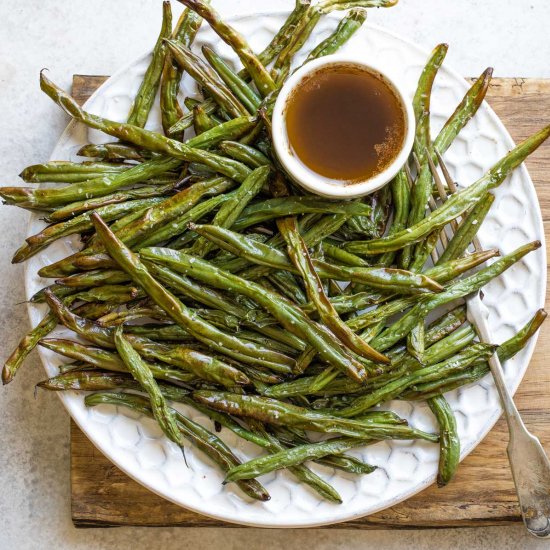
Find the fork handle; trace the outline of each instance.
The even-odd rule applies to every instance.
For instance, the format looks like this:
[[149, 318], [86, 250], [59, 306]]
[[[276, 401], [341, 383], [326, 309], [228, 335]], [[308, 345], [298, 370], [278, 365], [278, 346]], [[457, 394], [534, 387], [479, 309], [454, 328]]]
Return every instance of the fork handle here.
[[522, 425], [510, 430], [510, 439], [507, 451], [524, 523], [529, 533], [539, 538], [550, 538], [550, 462], [538, 438], [529, 433], [520, 419]]
[[538, 438], [531, 434], [525, 426], [504, 381], [502, 368], [496, 353], [489, 361], [494, 380], [504, 408], [510, 436], [507, 452], [520, 507], [522, 517], [528, 532], [539, 538], [550, 538], [550, 462]]

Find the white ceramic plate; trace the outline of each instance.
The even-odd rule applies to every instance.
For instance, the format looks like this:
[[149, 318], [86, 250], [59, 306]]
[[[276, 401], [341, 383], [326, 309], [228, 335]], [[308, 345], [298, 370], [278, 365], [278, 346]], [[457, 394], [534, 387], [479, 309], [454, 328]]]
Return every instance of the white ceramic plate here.
[[[354, 476], [316, 465], [311, 467], [335, 487], [343, 498], [343, 505], [334, 505], [323, 501], [284, 471], [259, 478], [273, 497], [266, 503], [252, 502], [231, 485], [222, 487], [222, 473], [200, 452], [190, 447], [186, 451], [188, 468], [179, 450], [164, 437], [154, 422], [122, 408], [107, 406], [85, 409], [82, 395], [71, 393], [60, 396], [73, 418], [96, 446], [114, 463], [134, 479], [163, 497], [202, 514], [241, 524], [270, 527], [309, 527], [351, 520], [394, 505], [427, 487], [435, 480], [439, 446], [422, 442], [384, 442], [352, 453], [380, 468], [369, 476]], [[546, 260], [544, 246], [485, 288], [485, 302], [490, 312], [489, 320], [496, 343], [507, 339], [522, 326], [543, 303], [546, 283]], [[525, 168], [521, 167], [495, 193], [497, 198], [480, 234], [484, 247], [499, 247], [504, 254], [528, 241], [544, 239], [540, 209], [534, 188]], [[511, 138], [491, 109], [485, 104], [445, 156], [458, 181], [469, 185], [514, 145]], [[366, 24], [344, 49], [390, 67], [401, 74], [412, 96], [419, 75], [429, 53], [380, 28]], [[456, 414], [464, 457], [480, 442], [499, 417], [501, 411], [492, 380], [488, 377], [474, 385], [449, 393], [448, 398]], [[130, 64], [108, 80], [87, 103], [88, 110], [115, 120], [124, 120], [149, 61], [147, 55]], [[432, 104], [432, 128], [436, 133], [468, 88], [464, 79], [445, 66], [437, 77]], [[248, 39], [255, 50], [260, 51], [283, 22], [283, 16], [264, 14], [235, 19], [233, 23]], [[39, 268], [72, 252], [75, 242], [67, 240], [57, 243], [29, 262], [26, 274], [26, 290], [29, 297], [51, 281], [41, 280], [35, 275]], [[73, 159], [78, 146], [90, 141], [101, 142], [110, 139], [94, 131], [88, 132], [82, 125], [70, 124], [52, 154], [52, 159]], [[430, 413], [424, 404], [393, 402], [388, 407], [410, 420], [413, 426], [426, 430], [436, 429]], [[528, 365], [535, 343], [534, 338], [516, 358], [504, 364], [507, 384], [515, 391]], [[259, 450], [224, 429], [220, 435], [243, 460], [256, 456]], [[206, 42], [232, 61], [235, 57], [208, 27], [203, 26], [196, 43], [196, 49]], [[303, 51], [308, 51], [335, 27], [335, 18], [327, 17], [321, 22]], [[61, 358], [41, 348], [40, 352], [48, 376], [55, 375]], [[182, 407], [191, 418], [212, 429], [211, 422], [202, 415]], [[30, 306], [31, 323], [36, 324], [44, 313], [44, 308]], [[34, 215], [28, 231], [35, 234], [44, 224]], [[149, 128], [159, 128], [158, 107], [152, 115]], [[183, 82], [183, 94], [194, 90], [190, 78]]]

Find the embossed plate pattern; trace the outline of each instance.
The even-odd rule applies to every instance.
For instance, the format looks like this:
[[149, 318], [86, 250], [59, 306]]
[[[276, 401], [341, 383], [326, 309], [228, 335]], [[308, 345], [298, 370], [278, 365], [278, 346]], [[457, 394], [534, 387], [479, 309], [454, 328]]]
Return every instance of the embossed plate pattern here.
[[[177, 447], [166, 439], [153, 421], [125, 409], [108, 406], [85, 409], [82, 394], [61, 394], [61, 399], [76, 422], [98, 448], [113, 462], [134, 479], [163, 497], [202, 514], [241, 524], [270, 527], [309, 527], [345, 521], [389, 507], [420, 491], [435, 480], [439, 447], [425, 442], [384, 442], [352, 453], [379, 467], [372, 475], [356, 476], [315, 465], [311, 468], [335, 486], [343, 498], [342, 506], [326, 503], [283, 471], [264, 476], [261, 480], [273, 497], [266, 503], [252, 502], [232, 486], [221, 486], [223, 475], [204, 455], [190, 446], [186, 448], [187, 468]], [[489, 322], [496, 342], [501, 342], [518, 330], [543, 303], [546, 283], [546, 258], [543, 246], [485, 288], [485, 302], [490, 312]], [[541, 215], [534, 187], [525, 168], [521, 167], [496, 192], [496, 200], [480, 234], [484, 247], [499, 247], [504, 254], [529, 240], [544, 239]], [[492, 109], [485, 105], [464, 130], [445, 156], [457, 180], [466, 185], [474, 181], [514, 144]], [[375, 58], [401, 75], [412, 97], [419, 74], [429, 53], [381, 28], [366, 24], [342, 50], [366, 58]], [[447, 395], [456, 414], [464, 457], [480, 442], [497, 420], [501, 412], [496, 392], [491, 379], [487, 377], [478, 383]], [[108, 80], [86, 104], [88, 110], [115, 120], [124, 120], [148, 63], [148, 55], [133, 62]], [[432, 103], [432, 129], [436, 133], [467, 90], [467, 82], [456, 73], [443, 66], [437, 78]], [[248, 39], [256, 51], [260, 51], [281, 25], [284, 16], [265, 14], [234, 19], [234, 24]], [[26, 290], [29, 297], [49, 282], [35, 276], [39, 268], [74, 251], [76, 242], [68, 239], [57, 243], [28, 262], [26, 273]], [[90, 141], [107, 142], [106, 136], [71, 122], [56, 147], [51, 159], [73, 159], [79, 146]], [[424, 404], [393, 402], [386, 406], [408, 418], [414, 426], [427, 430], [436, 429], [429, 411]], [[534, 338], [523, 351], [504, 365], [507, 383], [515, 391], [528, 365], [535, 343]], [[258, 449], [224, 429], [220, 435], [243, 460], [256, 456]], [[210, 44], [230, 60], [234, 60], [232, 52], [204, 25], [195, 45]], [[305, 47], [305, 53], [334, 29], [336, 17], [329, 16], [322, 21]], [[61, 358], [42, 348], [40, 352], [48, 376], [55, 375]], [[180, 407], [191, 418], [212, 429], [211, 421], [191, 409]], [[35, 325], [44, 313], [43, 307], [29, 306], [31, 322]], [[29, 226], [30, 235], [37, 232], [44, 224], [34, 215]], [[151, 129], [160, 128], [157, 106], [148, 124]], [[184, 78], [182, 94], [193, 93], [194, 87], [189, 78]]]

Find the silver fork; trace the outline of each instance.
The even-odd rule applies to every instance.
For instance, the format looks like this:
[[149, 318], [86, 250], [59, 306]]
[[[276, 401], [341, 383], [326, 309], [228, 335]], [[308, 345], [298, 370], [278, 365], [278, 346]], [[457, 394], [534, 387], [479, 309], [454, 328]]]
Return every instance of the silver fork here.
[[[550, 538], [550, 462], [538, 438], [529, 432], [523, 422], [505, 382], [502, 366], [496, 352], [489, 360], [490, 369], [504, 410], [509, 432], [509, 440], [507, 452], [523, 520], [528, 532], [539, 538]], [[492, 343], [490, 331], [488, 325], [488, 311], [481, 299], [481, 290], [466, 297], [467, 318], [475, 328], [481, 342]], [[437, 170], [428, 153], [428, 160], [432, 174], [442, 201], [447, 200], [447, 193]], [[442, 158], [436, 150], [437, 157], [448, 188], [451, 193], [456, 192], [456, 186]], [[476, 251], [482, 250], [476, 237], [472, 243]]]

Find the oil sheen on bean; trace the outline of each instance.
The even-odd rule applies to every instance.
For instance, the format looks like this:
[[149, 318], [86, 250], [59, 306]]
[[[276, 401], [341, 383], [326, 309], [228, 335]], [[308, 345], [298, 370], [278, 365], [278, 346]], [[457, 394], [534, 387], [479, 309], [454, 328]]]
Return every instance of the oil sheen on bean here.
[[335, 65], [320, 69], [307, 77], [300, 83], [286, 104], [286, 123], [289, 142], [293, 152], [307, 168], [326, 178], [348, 184], [367, 180], [379, 173], [394, 160], [403, 144], [406, 127], [405, 113], [400, 99], [390, 84], [379, 75], [353, 65]]

